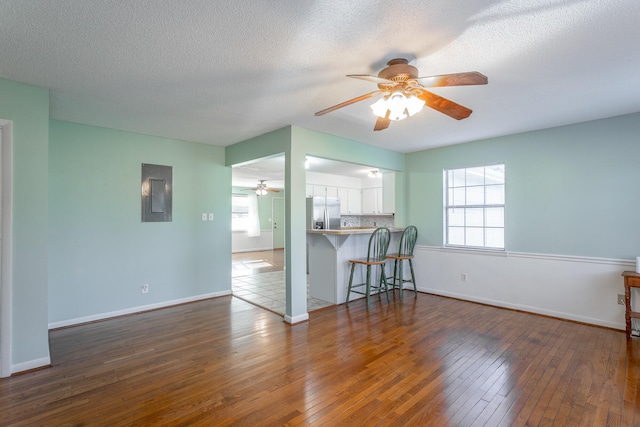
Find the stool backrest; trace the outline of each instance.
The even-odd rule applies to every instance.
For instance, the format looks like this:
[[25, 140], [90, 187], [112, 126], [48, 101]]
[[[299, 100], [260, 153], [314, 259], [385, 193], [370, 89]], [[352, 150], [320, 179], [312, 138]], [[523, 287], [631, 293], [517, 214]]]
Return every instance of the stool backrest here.
[[417, 238], [418, 231], [416, 227], [412, 225], [406, 227], [401, 237], [398, 249], [398, 253], [403, 256], [413, 256], [413, 253]]
[[390, 232], [388, 228], [383, 227], [379, 227], [374, 231], [369, 240], [368, 250], [367, 261], [381, 261], [385, 260], [388, 248], [390, 241]]

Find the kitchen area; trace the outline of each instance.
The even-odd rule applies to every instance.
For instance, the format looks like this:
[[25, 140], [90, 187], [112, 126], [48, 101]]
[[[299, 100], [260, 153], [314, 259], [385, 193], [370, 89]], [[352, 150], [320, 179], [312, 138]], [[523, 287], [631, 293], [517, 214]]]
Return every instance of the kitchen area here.
[[[402, 174], [373, 167], [308, 156], [306, 173], [307, 285], [307, 306], [309, 311], [322, 307], [321, 301], [331, 304], [339, 304], [345, 302], [349, 276], [349, 259], [366, 257], [368, 239], [376, 227], [385, 226], [393, 232], [389, 252], [394, 251], [403, 229], [396, 228], [396, 179], [402, 179]], [[284, 313], [285, 288], [283, 265], [275, 271], [263, 273], [257, 268], [249, 276], [233, 277], [234, 295], [278, 313]], [[253, 194], [256, 180], [266, 179], [269, 187], [277, 188], [280, 192], [258, 197], [259, 206], [263, 207], [262, 199], [281, 198], [286, 191], [284, 187], [284, 158], [273, 157], [233, 169], [233, 183], [239, 194]], [[246, 232], [237, 231], [233, 233], [234, 258], [243, 258], [242, 266], [253, 266], [270, 264], [264, 260], [282, 258], [282, 251], [278, 251], [275, 246], [265, 247], [266, 240], [262, 237], [260, 246], [250, 244], [257, 238], [246, 238]], [[267, 214], [263, 213], [262, 223], [271, 225], [261, 230], [266, 239], [275, 230], [276, 222], [270, 208]], [[240, 246], [235, 240], [244, 242]], [[353, 300], [360, 295], [352, 295]]]
[[[386, 227], [390, 229], [392, 238], [389, 249], [391, 253], [397, 245], [403, 229], [395, 227], [395, 172], [382, 172], [377, 169], [372, 169], [358, 177], [338, 176], [307, 172], [307, 267], [310, 296], [336, 304], [345, 303], [350, 269], [349, 259], [366, 257], [369, 239], [376, 227]], [[360, 283], [364, 281], [362, 269], [356, 269], [353, 283]], [[362, 296], [355, 294], [351, 299]]]

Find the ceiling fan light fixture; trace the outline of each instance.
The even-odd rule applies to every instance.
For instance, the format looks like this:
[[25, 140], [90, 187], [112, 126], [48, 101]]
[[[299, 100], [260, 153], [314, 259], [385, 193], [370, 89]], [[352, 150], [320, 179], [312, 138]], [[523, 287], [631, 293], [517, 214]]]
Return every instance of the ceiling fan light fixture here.
[[385, 118], [388, 109], [387, 105], [387, 101], [386, 97], [382, 97], [377, 101], [373, 104], [370, 107], [375, 115], [382, 118]]
[[267, 190], [263, 188], [260, 188], [256, 189], [256, 195], [259, 196], [263, 196], [267, 194]]
[[398, 91], [380, 99], [375, 103], [370, 106], [375, 115], [382, 118], [386, 118], [388, 113], [388, 119], [396, 121], [402, 120], [421, 111], [425, 104], [424, 102], [414, 95], [405, 96], [403, 92]]
[[377, 169], [375, 169], [368, 172], [368, 177], [372, 178], [376, 178], [381, 177], [380, 171]]
[[407, 99], [402, 92], [393, 92], [387, 101], [387, 106], [390, 112], [389, 115], [389, 119], [396, 121], [402, 120], [408, 117], [407, 108]]

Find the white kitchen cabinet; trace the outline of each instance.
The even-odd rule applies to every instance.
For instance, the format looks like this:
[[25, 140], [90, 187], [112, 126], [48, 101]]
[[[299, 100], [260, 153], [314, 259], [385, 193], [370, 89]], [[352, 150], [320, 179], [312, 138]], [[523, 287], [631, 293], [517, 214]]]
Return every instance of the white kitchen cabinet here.
[[307, 184], [306, 187], [306, 197], [313, 197], [314, 193], [314, 186], [310, 184]]
[[349, 189], [345, 187], [338, 187], [337, 190], [337, 195], [340, 199], [340, 211], [342, 215], [346, 215], [349, 213], [348, 204], [348, 193]]
[[318, 185], [313, 185], [313, 196], [320, 197], [326, 197], [326, 186]]
[[382, 213], [382, 190], [381, 186], [376, 188], [367, 188], [362, 190], [362, 214], [378, 214]]
[[337, 188], [338, 187], [331, 186], [317, 185], [313, 185], [313, 194], [314, 196], [325, 197], [338, 197]]
[[362, 194], [360, 189], [352, 188], [348, 188], [348, 201], [347, 199], [348, 214], [362, 214]]

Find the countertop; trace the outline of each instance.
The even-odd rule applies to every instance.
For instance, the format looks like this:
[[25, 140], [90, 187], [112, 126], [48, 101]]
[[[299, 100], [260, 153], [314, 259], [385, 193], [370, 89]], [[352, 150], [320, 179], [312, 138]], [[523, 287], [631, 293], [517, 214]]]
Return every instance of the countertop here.
[[[346, 228], [328, 230], [322, 229], [308, 229], [307, 232], [308, 234], [331, 235], [347, 235], [366, 234], [370, 234], [374, 232], [378, 227], [344, 227]], [[389, 227], [389, 229], [392, 233], [395, 232], [403, 232], [404, 228]]]

